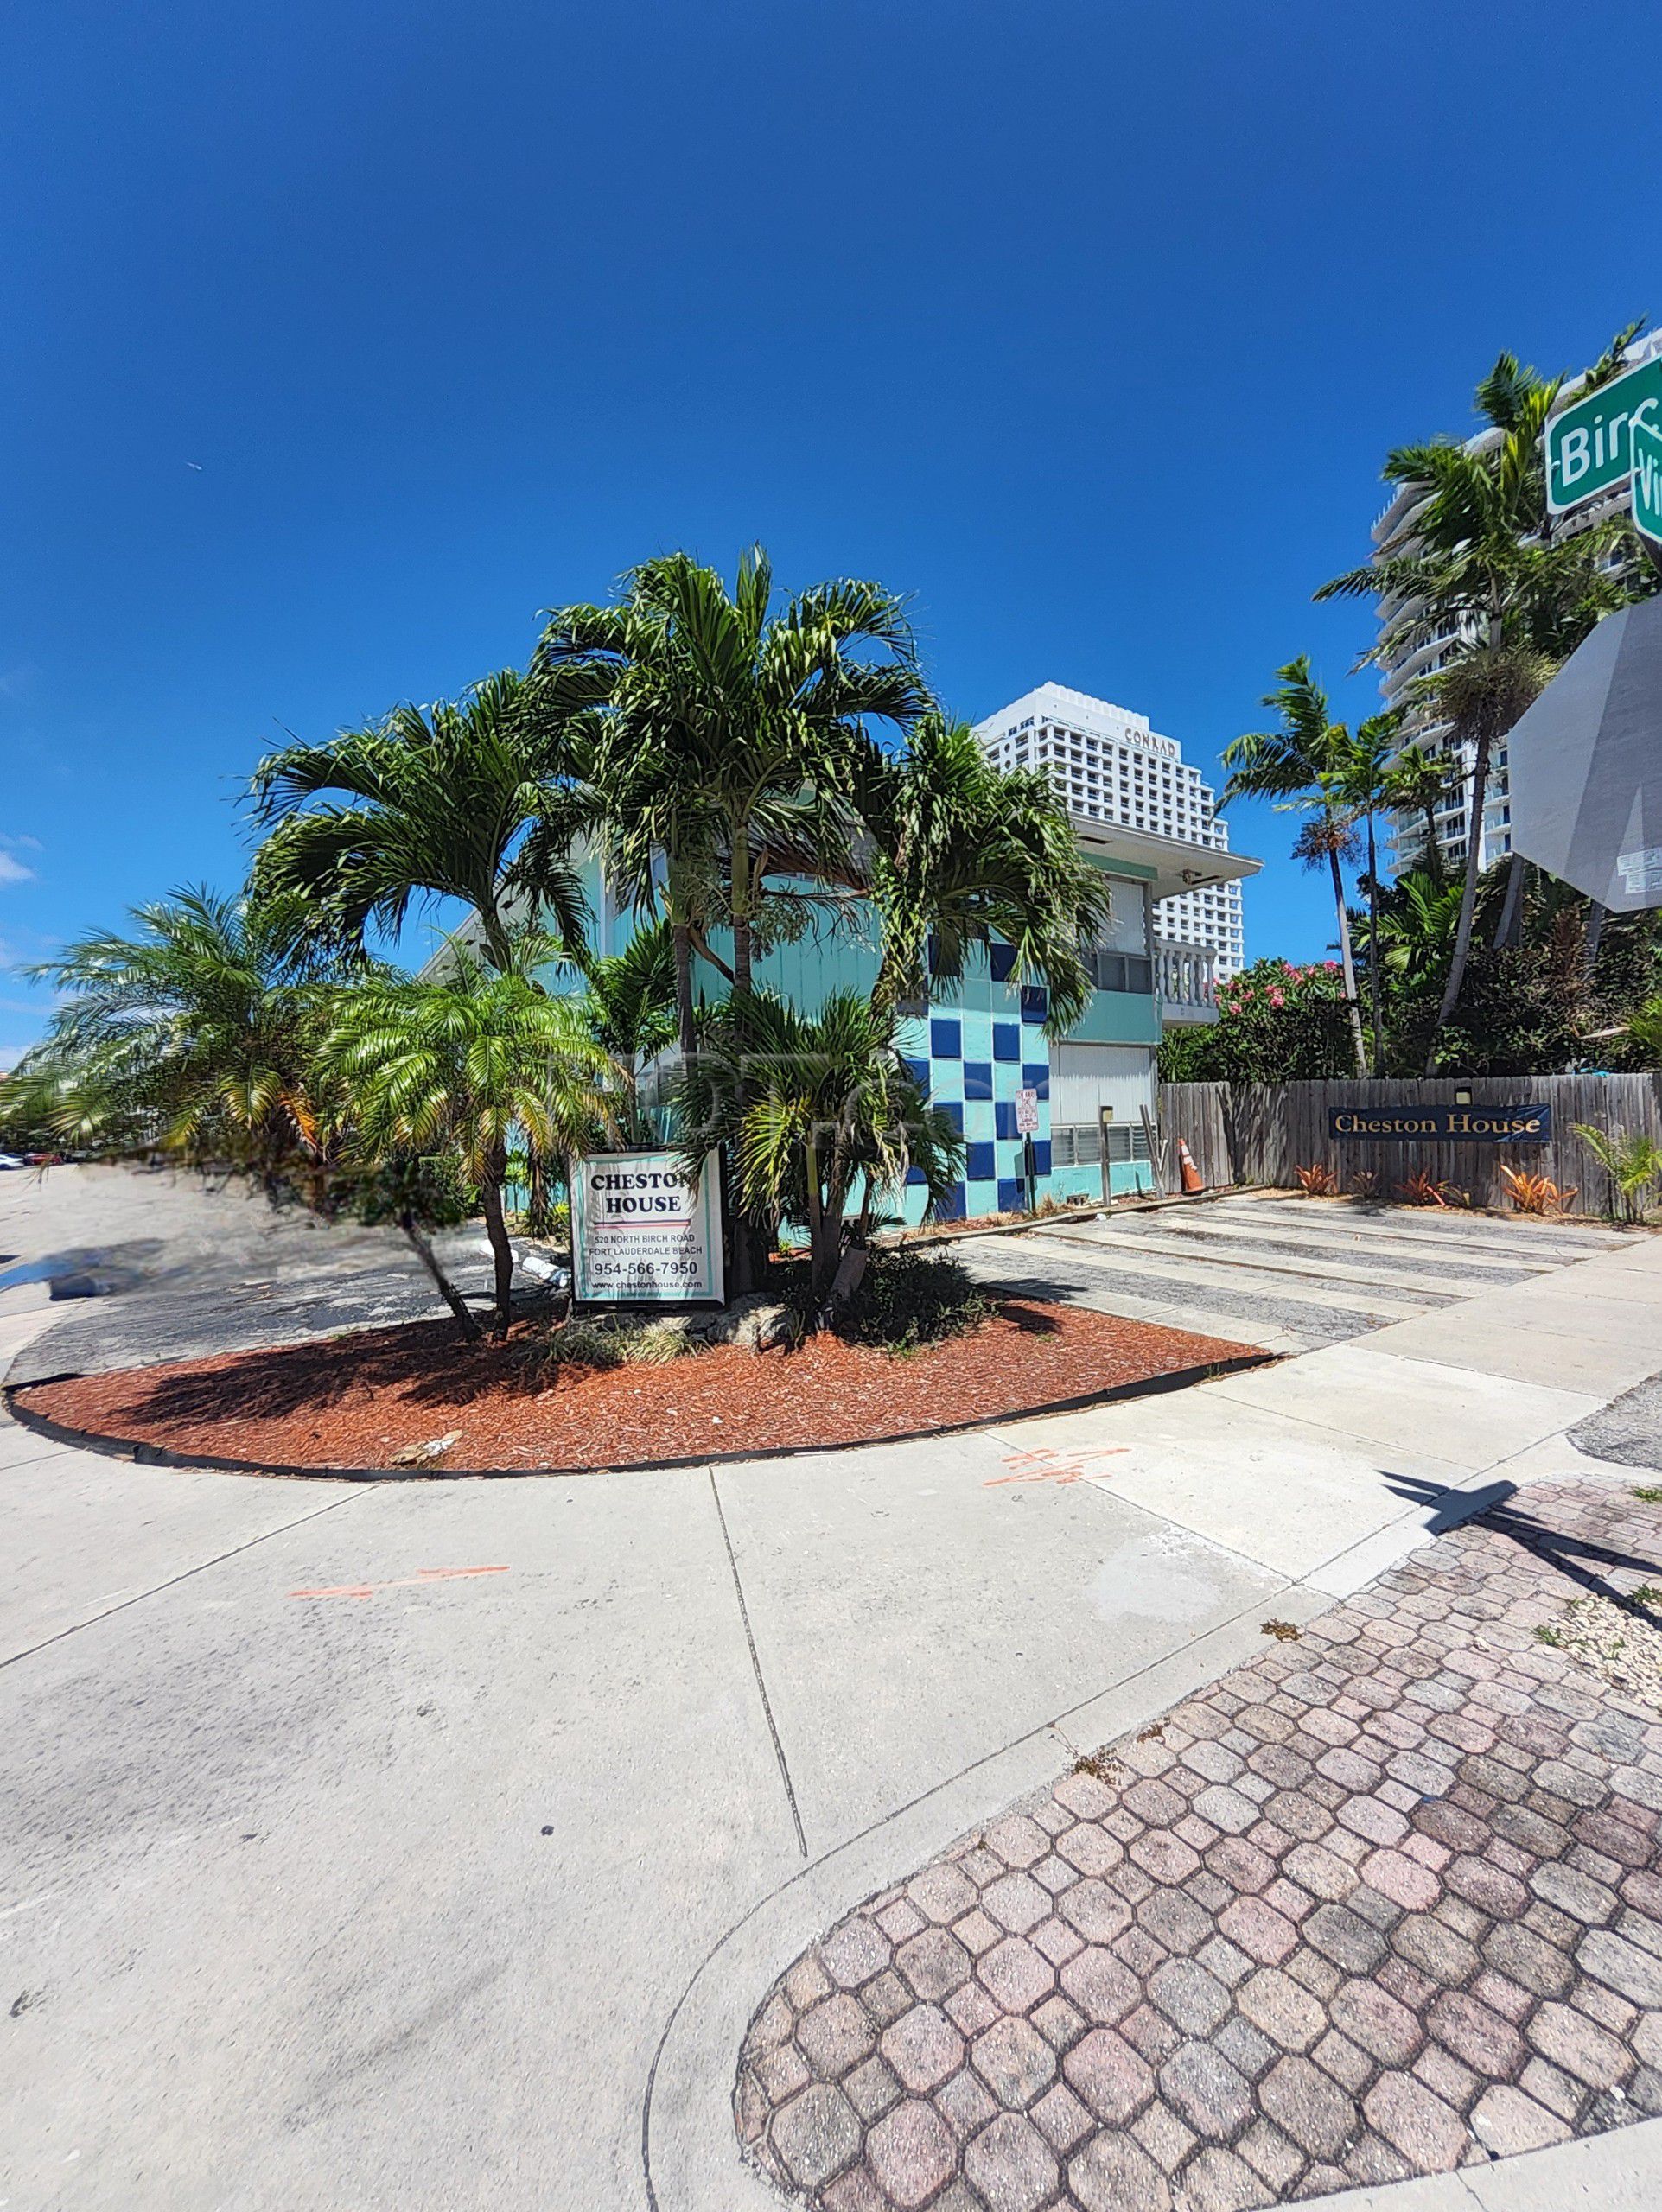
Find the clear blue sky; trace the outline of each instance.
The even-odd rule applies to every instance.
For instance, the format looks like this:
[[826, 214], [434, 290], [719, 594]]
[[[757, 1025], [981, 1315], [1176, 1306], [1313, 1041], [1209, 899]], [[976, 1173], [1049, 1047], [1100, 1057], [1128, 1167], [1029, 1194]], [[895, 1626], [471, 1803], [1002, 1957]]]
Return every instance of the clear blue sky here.
[[[1246, 726], [1277, 662], [1307, 648], [1353, 714], [1374, 695], [1345, 673], [1370, 628], [1363, 610], [1312, 607], [1311, 587], [1362, 554], [1389, 443], [1467, 424], [1471, 385], [1503, 345], [1549, 368], [1581, 364], [1627, 316], [1662, 308], [1654, 243], [1662, 130], [1639, 86], [1656, 27], [1650, 5], [1296, 1], [1129, 6], [1121, 0], [642, 0], [602, 8], [546, 0], [14, 1], [0, 29], [0, 941], [22, 960], [181, 881], [240, 880], [239, 779], [285, 728], [313, 736], [525, 658], [540, 607], [595, 594], [648, 551], [684, 543], [724, 564], [759, 537], [786, 582], [856, 570], [909, 591], [938, 688], [971, 718], [1048, 677], [1142, 709], [1201, 762]], [[1314, 954], [1327, 937], [1320, 886], [1289, 866], [1287, 818], [1239, 808], [1234, 842], [1270, 863], [1248, 897], [1248, 950]], [[0, 977], [0, 1065], [39, 1030], [40, 1000]]]

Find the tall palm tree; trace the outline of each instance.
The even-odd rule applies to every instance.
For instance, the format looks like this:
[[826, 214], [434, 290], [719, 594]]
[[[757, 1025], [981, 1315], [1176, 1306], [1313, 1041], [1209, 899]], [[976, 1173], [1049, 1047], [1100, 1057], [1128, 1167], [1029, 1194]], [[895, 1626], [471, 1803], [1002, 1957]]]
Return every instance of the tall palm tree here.
[[191, 1163], [232, 1166], [274, 1184], [287, 1173], [317, 1174], [328, 1157], [328, 1102], [318, 1081], [312, 1057], [342, 964], [338, 950], [315, 931], [315, 907], [299, 896], [226, 898], [198, 887], [132, 910], [135, 934], [99, 933], [80, 940], [28, 972], [62, 994], [45, 1040], [29, 1054], [6, 1088], [29, 1097], [44, 1124], [75, 1148], [124, 1154], [158, 1147]]
[[662, 905], [672, 928], [682, 1049], [689, 1058], [697, 1050], [691, 956], [710, 923], [725, 920], [732, 931], [731, 987], [741, 996], [752, 989], [756, 927], [772, 877], [836, 858], [853, 828], [837, 791], [846, 758], [872, 720], [904, 730], [930, 705], [901, 601], [878, 583], [844, 578], [808, 588], [774, 609], [771, 563], [756, 546], [742, 556], [730, 592], [717, 572], [682, 551], [662, 556], [631, 571], [618, 604], [554, 610], [533, 656], [532, 683], [563, 713], [573, 680], [605, 689], [605, 705], [593, 718], [595, 781], [605, 797], [607, 859], [614, 880], [637, 906]]
[[[525, 680], [510, 671], [487, 678], [457, 702], [397, 707], [380, 721], [321, 745], [294, 742], [264, 759], [251, 780], [256, 817], [269, 831], [256, 857], [254, 880], [261, 892], [295, 893], [326, 903], [356, 941], [372, 922], [396, 931], [416, 904], [455, 899], [473, 911], [484, 956], [499, 969], [512, 965], [514, 918], [533, 900], [568, 943], [580, 943], [589, 918], [574, 854], [594, 815], [577, 713], [554, 714], [544, 695], [532, 715]], [[534, 878], [521, 865], [532, 829], [536, 829]]]
[[[835, 991], [812, 1018], [765, 990], [715, 1009], [710, 1021], [714, 1054], [702, 1054], [683, 1077], [678, 1103], [685, 1164], [696, 1173], [713, 1144], [723, 1145], [734, 1162], [740, 1206], [754, 1218], [794, 1223], [808, 1233], [811, 1300], [816, 1320], [830, 1320], [842, 1262], [851, 1252], [862, 1255], [873, 1225], [916, 1170], [933, 1210], [961, 1173], [965, 1141], [940, 1109], [931, 1107], [897, 1048], [894, 1018], [854, 991]], [[717, 1064], [742, 1051], [751, 1078], [742, 1091], [720, 1080]], [[858, 1183], [864, 1185], [858, 1215], [850, 1224], [847, 1209]]]
[[1417, 701], [1449, 727], [1455, 745], [1470, 762], [1470, 816], [1459, 926], [1424, 1072], [1436, 1072], [1441, 1033], [1458, 1001], [1469, 953], [1481, 843], [1481, 824], [1494, 748], [1598, 619], [1649, 588], [1630, 523], [1616, 519], [1554, 542], [1548, 532], [1541, 437], [1563, 379], [1543, 379], [1505, 353], [1477, 389], [1487, 433], [1466, 445], [1440, 441], [1398, 448], [1385, 460], [1385, 478], [1414, 497], [1409, 535], [1402, 546], [1323, 584], [1315, 597], [1377, 595], [1386, 615], [1379, 638], [1364, 659], [1390, 658], [1452, 635], [1445, 663], [1416, 685]]
[[1270, 731], [1243, 734], [1225, 747], [1220, 759], [1228, 774], [1222, 803], [1239, 796], [1264, 798], [1312, 813], [1296, 842], [1295, 854], [1307, 864], [1328, 868], [1334, 897], [1345, 996], [1357, 1072], [1366, 1076], [1368, 1063], [1360, 1013], [1342, 868], [1353, 846], [1353, 831], [1347, 816], [1341, 777], [1350, 733], [1332, 719], [1327, 693], [1315, 682], [1308, 655], [1301, 655], [1277, 671], [1278, 683], [1262, 702], [1277, 710], [1277, 726]]
[[[549, 953], [547, 939], [509, 945], [509, 964], [500, 970], [460, 960], [443, 981], [377, 976], [339, 998], [318, 1063], [351, 1098], [354, 1149], [366, 1165], [411, 1157], [446, 1159], [478, 1191], [494, 1260], [495, 1338], [504, 1338], [510, 1325], [513, 1255], [506, 1225], [503, 1196], [512, 1137], [523, 1132], [542, 1158], [583, 1151], [601, 1130], [614, 1129], [617, 1071], [610, 1057], [594, 1042], [576, 1005], [543, 991], [530, 970]], [[472, 1337], [480, 1332], [460, 1300], [451, 1306]]]
[[933, 977], [950, 984], [961, 976], [968, 950], [999, 941], [1014, 949], [1014, 980], [1042, 983], [1048, 990], [1049, 1025], [1057, 1034], [1074, 1026], [1089, 1004], [1094, 983], [1086, 957], [1108, 919], [1107, 880], [1082, 855], [1061, 799], [1042, 771], [1000, 771], [967, 726], [933, 712], [921, 718], [893, 753], [869, 747], [858, 764], [851, 791], [862, 826], [863, 861], [849, 881], [870, 894], [881, 923], [882, 950], [873, 1004], [886, 1019], [904, 1001], [927, 996]]
[[1373, 1072], [1377, 1077], [1385, 1074], [1385, 1044], [1378, 926], [1380, 891], [1376, 824], [1378, 811], [1389, 803], [1392, 757], [1399, 742], [1402, 715], [1391, 710], [1360, 722], [1340, 752], [1337, 794], [1351, 821], [1364, 824], [1368, 894], [1368, 967]]

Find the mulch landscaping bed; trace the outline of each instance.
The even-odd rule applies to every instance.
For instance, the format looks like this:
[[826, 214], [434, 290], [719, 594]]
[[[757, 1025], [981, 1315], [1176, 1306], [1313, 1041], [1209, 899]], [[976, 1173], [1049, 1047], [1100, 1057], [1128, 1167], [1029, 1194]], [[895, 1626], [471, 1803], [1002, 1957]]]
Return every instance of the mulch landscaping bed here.
[[283, 1466], [389, 1468], [398, 1452], [454, 1430], [462, 1432], [442, 1469], [575, 1469], [857, 1443], [989, 1420], [1194, 1369], [1257, 1357], [1251, 1347], [1071, 1306], [1009, 1299], [974, 1332], [901, 1358], [821, 1334], [793, 1351], [712, 1349], [658, 1365], [640, 1363], [605, 1371], [563, 1370], [546, 1385], [526, 1387], [516, 1345], [468, 1347], [451, 1322], [412, 1325], [286, 1347], [70, 1378], [16, 1391], [17, 1408], [80, 1431], [188, 1452]]

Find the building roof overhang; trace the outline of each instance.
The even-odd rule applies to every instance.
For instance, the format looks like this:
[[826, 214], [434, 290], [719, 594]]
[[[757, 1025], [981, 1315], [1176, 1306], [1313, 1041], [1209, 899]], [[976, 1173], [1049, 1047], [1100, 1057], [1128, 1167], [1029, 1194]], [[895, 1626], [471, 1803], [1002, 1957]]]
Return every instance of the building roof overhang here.
[[1263, 864], [1256, 858], [1074, 814], [1069, 817], [1081, 848], [1091, 857], [1110, 866], [1117, 861], [1153, 872], [1152, 891], [1156, 899], [1241, 880], [1258, 873]]

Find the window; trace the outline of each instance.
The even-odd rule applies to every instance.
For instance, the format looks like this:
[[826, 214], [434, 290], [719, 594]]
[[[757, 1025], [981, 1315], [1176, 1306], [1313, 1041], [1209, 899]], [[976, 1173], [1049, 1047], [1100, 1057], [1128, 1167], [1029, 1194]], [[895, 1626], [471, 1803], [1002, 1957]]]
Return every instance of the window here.
[[[1052, 1124], [1052, 1167], [1098, 1166], [1102, 1157], [1103, 1139], [1096, 1124]], [[1106, 1147], [1111, 1165], [1149, 1160], [1147, 1132], [1139, 1123], [1114, 1122], [1105, 1125]]]

